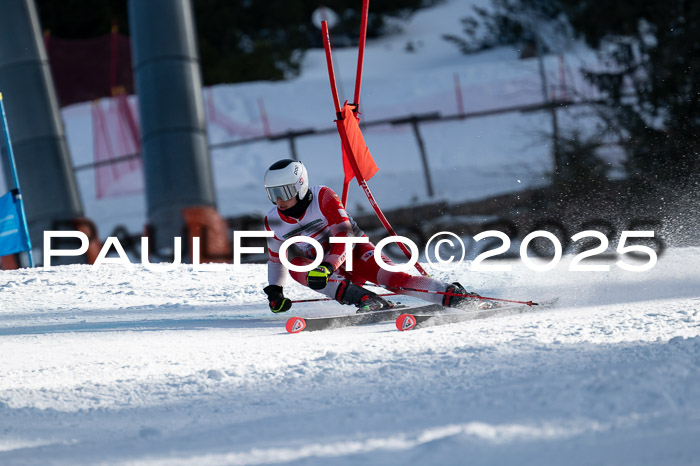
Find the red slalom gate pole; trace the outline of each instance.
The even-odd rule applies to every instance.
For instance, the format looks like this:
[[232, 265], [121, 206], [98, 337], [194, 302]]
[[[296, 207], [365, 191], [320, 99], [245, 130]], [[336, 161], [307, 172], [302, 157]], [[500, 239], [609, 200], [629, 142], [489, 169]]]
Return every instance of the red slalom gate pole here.
[[[322, 32], [329, 76], [330, 85], [337, 118], [341, 119], [340, 105], [334, 71], [330, 43], [329, 30], [326, 21], [322, 21]], [[344, 206], [346, 206], [348, 195], [349, 185], [349, 181], [344, 183], [341, 201]]]
[[[359, 111], [360, 94], [362, 78], [366, 37], [367, 24], [368, 16], [369, 0], [363, 0], [360, 34], [358, 50], [358, 60], [355, 85], [354, 98], [353, 104], [354, 108], [353, 112], [358, 115]], [[349, 180], [344, 183], [341, 200], [343, 205], [346, 206], [349, 192]]]
[[435, 294], [458, 297], [465, 297], [488, 301], [494, 301], [526, 305], [531, 307], [534, 305], [540, 305], [532, 301], [526, 301], [512, 300], [497, 298], [488, 297], [472, 294], [465, 294], [445, 292], [435, 291], [426, 290], [406, 287], [385, 287], [383, 286], [381, 287], [390, 290], [399, 290], [408, 291], [421, 292], [429, 294]]
[[336, 113], [338, 120], [343, 119], [340, 110], [340, 105], [332, 59], [330, 44], [330, 39], [328, 26], [326, 21], [322, 21], [322, 31], [328, 71], [332, 95]]
[[364, 54], [366, 39], [368, 15], [369, 0], [363, 0], [362, 11], [360, 34], [358, 53], [358, 60], [353, 104], [354, 106], [354, 113], [359, 112], [360, 96], [363, 68], [364, 58]]
[[[329, 30], [325, 20], [322, 24], [322, 30], [331, 90], [337, 116], [336, 123], [343, 147], [345, 148], [345, 153], [354, 173], [358, 183], [364, 192], [375, 212], [387, 231], [392, 236], [398, 236], [388, 221], [376, 202], [357, 164], [344, 127], [342, 123], [342, 115], [340, 111], [340, 105], [334, 73], [330, 45]], [[407, 247], [401, 242], [397, 242], [397, 244], [407, 258], [411, 259], [411, 254]], [[414, 266], [423, 276], [430, 276], [417, 261]]]
[[[392, 227], [376, 202], [365, 179], [362, 175], [352, 152], [342, 120], [335, 120], [340, 134], [341, 140], [346, 150], [346, 154], [355, 174], [359, 185], [360, 185], [379, 219], [387, 231], [392, 236], [398, 236]], [[411, 259], [411, 253], [404, 243], [397, 242], [397, 244], [407, 258]], [[417, 261], [414, 266], [423, 276], [430, 276]]]
[[343, 190], [341, 199], [343, 206], [347, 207], [347, 202], [349, 190], [349, 181], [345, 181], [343, 186]]
[[[404, 287], [390, 287], [374, 284], [370, 284], [371, 286], [375, 286], [389, 290], [399, 290], [419, 292], [430, 294], [436, 294], [459, 297], [477, 298], [480, 300], [496, 301], [509, 303], [526, 305], [530, 307], [539, 305], [540, 304], [532, 301], [522, 301], [488, 297], [476, 295], [454, 293], [433, 291]], [[333, 301], [332, 298], [324, 297], [326, 298], [319, 298], [299, 300], [293, 300], [292, 303], [320, 302], [321, 301]], [[400, 293], [393, 292], [391, 293], [383, 294], [378, 296], [396, 296]], [[360, 286], [366, 285], [366, 283], [352, 283]], [[345, 280], [328, 280], [331, 282], [339, 282]]]

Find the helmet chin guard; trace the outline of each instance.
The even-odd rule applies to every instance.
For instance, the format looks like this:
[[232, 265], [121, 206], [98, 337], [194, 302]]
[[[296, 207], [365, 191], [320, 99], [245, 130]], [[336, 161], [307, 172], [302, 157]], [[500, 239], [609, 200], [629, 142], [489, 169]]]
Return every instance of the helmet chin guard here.
[[281, 198], [284, 202], [296, 197], [300, 200], [306, 196], [309, 184], [307, 171], [303, 163], [289, 159], [283, 159], [270, 166], [266, 172], [264, 178], [264, 184], [268, 197], [273, 204], [277, 205], [277, 199]]

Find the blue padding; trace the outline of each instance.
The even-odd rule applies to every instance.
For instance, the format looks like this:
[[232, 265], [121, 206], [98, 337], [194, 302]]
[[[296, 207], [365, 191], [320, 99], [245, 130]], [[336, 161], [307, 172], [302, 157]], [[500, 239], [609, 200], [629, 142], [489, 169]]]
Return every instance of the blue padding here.
[[18, 209], [18, 203], [15, 192], [11, 191], [0, 198], [0, 256], [8, 255], [24, 251], [28, 251], [30, 247], [28, 239], [22, 228], [22, 224]]

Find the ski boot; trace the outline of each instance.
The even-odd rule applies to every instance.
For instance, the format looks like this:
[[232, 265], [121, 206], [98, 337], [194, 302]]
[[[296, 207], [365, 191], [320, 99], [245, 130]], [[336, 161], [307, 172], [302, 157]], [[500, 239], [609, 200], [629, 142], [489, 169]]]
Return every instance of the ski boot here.
[[[464, 287], [458, 282], [454, 282], [447, 287], [446, 292], [448, 294], [444, 295], [442, 305], [446, 307], [450, 307], [462, 309], [470, 309], [479, 308], [480, 302], [479, 295], [476, 293], [466, 291]], [[469, 295], [471, 296], [455, 296], [450, 294]]]
[[485, 310], [498, 308], [502, 307], [502, 304], [494, 302], [495, 301], [480, 301], [476, 306], [477, 311], [478, 310]]
[[373, 293], [371, 293], [375, 296], [366, 295], [364, 300], [359, 304], [356, 313], [360, 314], [361, 313], [373, 312], [377, 311], [386, 310], [393, 308], [394, 304]]
[[390, 309], [394, 306], [393, 303], [384, 299], [378, 295], [355, 284], [341, 284], [340, 296], [337, 300], [342, 304], [351, 304], [357, 307], [356, 313], [364, 313]]

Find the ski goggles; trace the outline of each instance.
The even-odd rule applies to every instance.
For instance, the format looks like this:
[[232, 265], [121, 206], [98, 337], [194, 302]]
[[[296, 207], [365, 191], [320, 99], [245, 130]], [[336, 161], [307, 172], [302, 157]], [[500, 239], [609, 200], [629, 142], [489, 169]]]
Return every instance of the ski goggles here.
[[280, 198], [284, 201], [290, 200], [296, 196], [298, 192], [298, 190], [295, 184], [291, 184], [287, 185], [269, 187], [265, 187], [268, 197], [273, 204], [276, 204], [277, 199]]

